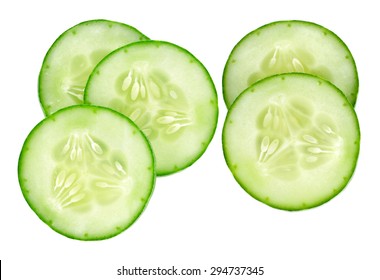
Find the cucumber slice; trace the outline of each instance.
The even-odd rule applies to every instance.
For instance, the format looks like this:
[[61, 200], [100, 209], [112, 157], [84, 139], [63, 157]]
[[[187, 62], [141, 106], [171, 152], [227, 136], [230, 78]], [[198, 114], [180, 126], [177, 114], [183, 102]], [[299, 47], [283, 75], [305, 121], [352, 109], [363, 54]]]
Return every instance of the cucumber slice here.
[[109, 238], [120, 233], [129, 227], [139, 216], [145, 207], [152, 193], [155, 179], [153, 154], [147, 139], [134, 123], [124, 116], [110, 109], [86, 105], [74, 105], [60, 110], [46, 118], [35, 127], [28, 136], [23, 146], [19, 160], [19, 182], [24, 196], [29, 205], [41, 219], [54, 230], [70, 238], [84, 240], [97, 240]]
[[234, 47], [226, 63], [223, 78], [223, 92], [225, 103], [229, 108], [240, 93], [255, 82], [263, 78], [276, 74], [291, 72], [301, 72], [313, 74], [331, 82], [339, 88], [347, 97], [351, 104], [355, 105], [358, 92], [358, 76], [354, 60], [348, 48], [340, 38], [328, 29], [314, 23], [302, 21], [278, 21], [263, 26], [248, 34]]
[[184, 49], [171, 43], [158, 41], [145, 41], [130, 44], [111, 53], [97, 65], [90, 77], [85, 90], [85, 102], [111, 108], [120, 112], [131, 118], [142, 130], [150, 140], [156, 157], [158, 175], [164, 175], [174, 173], [191, 165], [204, 153], [214, 134], [217, 125], [218, 109], [216, 90], [209, 74], [202, 64], [194, 56]]
[[43, 62], [39, 77], [39, 99], [45, 115], [49, 115], [59, 109], [69, 106], [83, 103], [83, 93], [88, 77], [97, 63], [105, 56], [112, 51], [122, 46], [132, 42], [149, 39], [133, 27], [122, 23], [105, 20], [91, 20], [79, 24], [67, 30], [56, 40], [48, 51]]
[[240, 185], [253, 197], [275, 208], [290, 210], [298, 210], [315, 207], [324, 203], [334, 197], [346, 186], [354, 171], [359, 153], [360, 139], [359, 124], [353, 107], [341, 91], [329, 82], [314, 76], [302, 73], [290, 73], [277, 75], [266, 78], [254, 84], [241, 94], [232, 105], [227, 115], [223, 130], [223, 149], [227, 165]]

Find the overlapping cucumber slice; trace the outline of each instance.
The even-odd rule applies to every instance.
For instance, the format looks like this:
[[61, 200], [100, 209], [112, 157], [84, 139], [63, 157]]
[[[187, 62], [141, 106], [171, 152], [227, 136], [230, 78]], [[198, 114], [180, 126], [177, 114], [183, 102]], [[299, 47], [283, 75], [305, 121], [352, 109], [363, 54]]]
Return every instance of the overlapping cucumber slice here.
[[108, 20], [90, 20], [76, 25], [61, 34], [48, 51], [42, 65], [39, 77], [39, 97], [44, 113], [48, 115], [62, 108], [69, 106], [83, 103], [83, 96], [85, 85], [90, 74], [97, 63], [109, 53], [114, 50], [129, 43], [149, 39], [134, 27], [125, 24]]
[[353, 106], [355, 105], [358, 92], [358, 76], [355, 63], [350, 51], [344, 42], [333, 32], [315, 23], [294, 20], [296, 21], [278, 21], [263, 26], [246, 35], [233, 49], [226, 64], [223, 76], [223, 93], [226, 106], [230, 107], [239, 94], [248, 87], [259, 80], [272, 75], [291, 72], [300, 72], [312, 74], [328, 80], [340, 89], [346, 96]]
[[266, 204], [276, 208], [290, 210], [300, 210], [314, 207], [324, 203], [338, 194], [348, 183], [355, 169], [360, 145], [360, 131], [357, 117], [351, 104], [340, 90], [328, 81], [309, 74], [295, 73], [270, 76], [257, 82], [240, 94], [228, 111], [223, 130], [223, 149], [226, 161], [235, 178], [239, 183], [250, 195]]
[[210, 142], [216, 129], [218, 113], [218, 103], [216, 91], [210, 75], [200, 61], [185, 49], [171, 43], [160, 41], [145, 41], [130, 44], [111, 53], [97, 65], [90, 77], [85, 90], [85, 103], [109, 107], [122, 113], [134, 121], [147, 136], [151, 142], [157, 161], [157, 175], [164, 175], [174, 173], [187, 167], [193, 163], [203, 154]]
[[54, 230], [71, 238], [83, 240], [96, 240], [109, 238], [118, 234], [133, 224], [143, 211], [152, 193], [155, 180], [154, 157], [148, 141], [143, 133], [125, 116], [107, 108], [84, 105], [75, 105], [58, 111], [41, 121], [31, 132], [23, 145], [19, 160], [19, 181], [24, 196], [29, 205], [41, 219]]

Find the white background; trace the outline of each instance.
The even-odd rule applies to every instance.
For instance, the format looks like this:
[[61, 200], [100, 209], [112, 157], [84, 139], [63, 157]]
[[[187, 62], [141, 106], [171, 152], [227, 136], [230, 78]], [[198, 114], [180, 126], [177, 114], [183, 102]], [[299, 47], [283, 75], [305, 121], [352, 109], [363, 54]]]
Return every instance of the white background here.
[[[115, 275], [120, 266], [152, 268], [158, 267], [199, 268], [210, 271], [210, 266], [264, 266], [265, 274], [257, 279], [279, 280], [359, 279], [379, 279], [380, 241], [379, 139], [380, 135], [379, 38], [380, 19], [373, 1], [225, 1], [149, 1], [145, 0], [125, 1], [1, 1], [0, 8], [0, 67], [1, 120], [0, 242], [3, 279], [156, 279], [160, 277], [128, 277]], [[82, 21], [99, 18], [109, 19], [130, 24], [151, 38], [173, 42], [187, 49], [202, 61], [210, 73], [218, 90], [220, 111], [218, 129], [208, 149], [201, 159], [188, 169], [171, 176], [157, 179], [155, 191], [146, 210], [132, 227], [112, 239], [95, 242], [84, 242], [72, 240], [58, 234], [40, 221], [24, 200], [17, 181], [17, 161], [23, 141], [29, 132], [43, 117], [37, 95], [37, 78], [44, 55], [57, 36], [70, 27]], [[298, 212], [289, 212], [273, 209], [252, 199], [235, 182], [224, 161], [221, 145], [221, 130], [226, 114], [221, 88], [221, 81], [224, 64], [232, 48], [244, 35], [266, 23], [284, 19], [296, 19], [313, 21], [330, 29], [340, 36], [349, 47], [356, 61], [360, 79], [360, 91], [356, 109], [360, 121], [362, 137], [360, 158], [355, 174], [347, 188], [333, 200], [315, 209]], [[172, 277], [172, 279], [247, 279], [256, 277], [213, 277], [205, 275], [197, 277]]]

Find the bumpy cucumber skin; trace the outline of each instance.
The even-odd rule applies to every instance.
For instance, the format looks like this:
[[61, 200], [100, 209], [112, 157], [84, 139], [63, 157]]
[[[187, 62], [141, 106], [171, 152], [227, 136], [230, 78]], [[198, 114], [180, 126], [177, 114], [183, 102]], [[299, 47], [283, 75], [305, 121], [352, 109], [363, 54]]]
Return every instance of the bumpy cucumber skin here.
[[140, 34], [140, 40], [150, 40], [147, 36], [140, 32], [139, 30], [132, 26], [127, 24], [115, 21], [113, 21], [105, 19], [93, 19], [95, 20], [90, 20], [79, 23], [73, 26], [62, 33], [53, 43], [47, 52], [42, 63], [39, 74], [38, 79], [38, 96], [40, 103], [41, 108], [45, 116], [52, 114], [52, 112], [49, 112], [46, 107], [42, 91], [41, 82], [43, 78], [44, 70], [44, 66], [49, 58], [50, 54], [60, 42], [62, 38], [64, 38], [66, 34], [71, 32], [75, 29], [83, 25], [86, 25], [94, 23], [101, 23], [115, 25], [123, 26], [131, 30], [132, 30], [138, 34]]
[[[349, 101], [342, 91], [330, 82], [317, 76], [305, 73], [284, 73], [267, 77], [260, 80], [253, 84], [241, 93], [235, 100], [231, 106], [228, 112], [223, 126], [222, 133], [222, 147], [225, 160], [227, 165], [235, 180], [246, 193], [256, 200], [266, 205], [275, 209], [287, 211], [292, 212], [301, 211], [318, 207], [330, 201], [331, 200], [344, 190], [351, 180], [355, 172], [358, 161], [360, 150], [360, 144], [361, 134], [359, 122], [353, 106]], [[336, 188], [339, 190], [329, 197], [316, 202], [313, 204], [307, 205], [303, 207], [285, 207], [282, 205], [274, 204], [260, 198], [253, 192], [234, 174], [233, 170], [233, 166], [232, 162], [229, 157], [228, 147], [226, 145], [226, 135], [225, 131], [228, 124], [229, 118], [233, 109], [235, 104], [246, 94], [252, 94], [252, 90], [259, 84], [268, 80], [275, 79], [282, 76], [291, 76], [293, 75], [306, 76], [310, 76], [319, 79], [323, 83], [328, 84], [337, 89], [336, 90], [341, 96], [344, 101], [345, 106], [351, 107], [353, 113], [355, 117], [355, 126], [357, 130], [358, 134], [357, 139], [350, 139], [353, 140], [357, 143], [357, 150], [354, 151], [353, 156], [354, 160], [350, 171], [346, 181], [342, 182], [339, 187]]]
[[[155, 160], [153, 151], [147, 138], [135, 124], [134, 122], [124, 115], [118, 112], [111, 109], [105, 107], [82, 104], [78, 105], [75, 105], [63, 108], [57, 111], [37, 124], [30, 132], [25, 140], [20, 153], [18, 161], [18, 179], [21, 191], [24, 198], [28, 205], [39, 218], [42, 221], [51, 228], [51, 229], [60, 234], [71, 239], [83, 241], [97, 241], [102, 240], [109, 239], [118, 235], [126, 230], [134, 224], [144, 211], [148, 204], [153, 193], [156, 179], [155, 172]], [[42, 212], [41, 214], [28, 200], [29, 192], [27, 185], [27, 181], [22, 178], [23, 162], [24, 162], [23, 158], [29, 149], [29, 141], [37, 130], [41, 126], [47, 121], [54, 120], [56, 114], [59, 114], [60, 112], [69, 111], [76, 108], [90, 108], [95, 112], [99, 110], [107, 110], [115, 114], [129, 122], [140, 134], [144, 140], [150, 152], [153, 164], [152, 169], [152, 179], [150, 183], [150, 192], [144, 202], [144, 207], [141, 208], [140, 212], [137, 212], [133, 218], [130, 223], [108, 235], [92, 237], [88, 237], [88, 238], [76, 236], [64, 231], [58, 230], [53, 226], [49, 222], [44, 216]]]
[[311, 25], [315, 27], [320, 28], [322, 32], [325, 32], [338, 40], [349, 55], [348, 59], [349, 59], [352, 64], [354, 68], [356, 78], [355, 81], [355, 86], [353, 94], [354, 98], [353, 102], [350, 102], [353, 107], [355, 107], [357, 99], [359, 88], [359, 81], [357, 68], [356, 63], [351, 52], [348, 47], [342, 39], [336, 34], [332, 31], [316, 23], [307, 21], [297, 20], [280, 20], [282, 21], [277, 21], [266, 24], [252, 31], [244, 36], [233, 48], [228, 58], [223, 71], [222, 84], [223, 99], [227, 108], [231, 107], [233, 105], [228, 106], [227, 94], [225, 89], [226, 87], [226, 77], [229, 70], [230, 60], [231, 62], [235, 50], [239, 48], [240, 44], [248, 38], [255, 35], [255, 34], [260, 33], [262, 29], [266, 29], [267, 27], [279, 24], [286, 24], [286, 23], [290, 24], [294, 23], [299, 24]]
[[204, 146], [204, 148], [199, 154], [186, 164], [182, 166], [177, 166], [170, 170], [163, 170], [161, 171], [156, 169], [157, 176], [164, 176], [171, 175], [175, 173], [179, 172], [191, 166], [200, 159], [207, 149], [213, 138], [216, 132], [219, 114], [218, 97], [216, 88], [211, 76], [207, 69], [199, 59], [186, 49], [175, 44], [170, 42], [157, 40], [150, 40], [144, 41], [134, 42], [113, 51], [103, 58], [94, 69], [90, 75], [85, 88], [84, 95], [84, 103], [92, 105], [88, 97], [88, 87], [91, 82], [91, 77], [97, 75], [98, 66], [102, 64], [102, 62], [108, 59], [114, 53], [124, 49], [127, 50], [127, 49], [136, 45], [142, 45], [146, 44], [149, 45], [153, 44], [158, 47], [162, 45], [170, 45], [175, 47], [179, 50], [187, 55], [199, 65], [203, 71], [205, 76], [209, 82], [213, 92], [215, 101], [214, 105], [215, 115], [214, 117], [215, 123], [213, 126], [213, 130], [210, 134], [210, 136], [207, 142]]

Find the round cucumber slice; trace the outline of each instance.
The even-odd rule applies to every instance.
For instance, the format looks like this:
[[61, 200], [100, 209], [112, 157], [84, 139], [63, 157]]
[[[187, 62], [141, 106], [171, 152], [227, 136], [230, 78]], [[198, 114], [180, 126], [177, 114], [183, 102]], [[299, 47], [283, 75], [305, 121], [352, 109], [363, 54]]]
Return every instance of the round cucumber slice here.
[[341, 91], [328, 81], [308, 74], [298, 73], [273, 75], [254, 84], [243, 92], [232, 105], [227, 115], [223, 130], [223, 150], [227, 164], [239, 184], [253, 197], [272, 207], [287, 210], [298, 210], [315, 207], [326, 202], [338, 194], [346, 186], [354, 171], [359, 153], [360, 139], [359, 124], [353, 107]]
[[184, 49], [171, 43], [159, 41], [146, 41], [129, 44], [111, 53], [97, 65], [90, 77], [85, 90], [85, 103], [108, 107], [118, 111], [131, 118], [149, 138], [156, 158], [158, 175], [164, 175], [174, 173], [191, 165], [204, 153], [214, 134], [217, 125], [218, 109], [216, 90], [210, 76], [204, 66], [194, 56]]
[[226, 63], [223, 76], [223, 92], [225, 103], [229, 108], [240, 93], [255, 82], [263, 78], [276, 74], [292, 72], [302, 72], [312, 74], [330, 81], [344, 93], [354, 107], [358, 92], [358, 76], [356, 66], [352, 55], [345, 43], [335, 34], [329, 30], [314, 23], [302, 21], [278, 21], [263, 26], [246, 35], [233, 49]]
[[60, 110], [46, 118], [35, 127], [28, 136], [20, 153], [18, 176], [23, 195], [30, 206], [41, 219], [54, 230], [70, 238], [84, 240], [97, 240], [109, 238], [120, 233], [132, 225], [142, 212], [150, 197], [153, 190], [155, 178], [153, 153], [147, 139], [134, 123], [124, 116], [110, 109], [86, 105], [74, 105]]
[[39, 80], [39, 98], [45, 115], [49, 115], [57, 110], [71, 105], [82, 104], [84, 90], [88, 77], [97, 63], [110, 52], [122, 46], [132, 42], [149, 39], [133, 27], [122, 23], [106, 20], [91, 20], [79, 24], [69, 29], [59, 36], [47, 52], [40, 71]]

